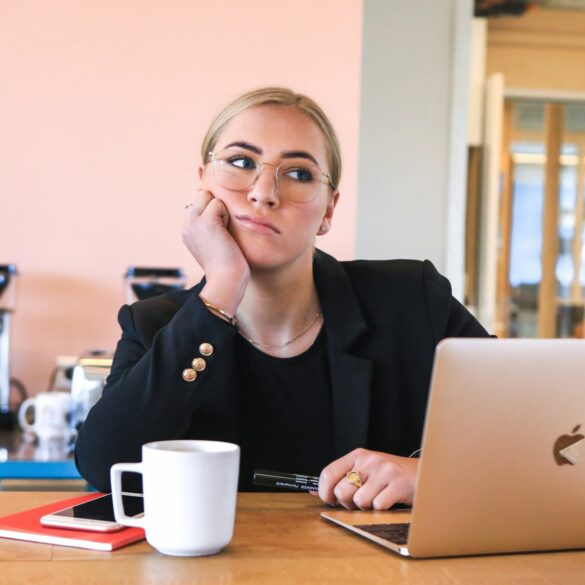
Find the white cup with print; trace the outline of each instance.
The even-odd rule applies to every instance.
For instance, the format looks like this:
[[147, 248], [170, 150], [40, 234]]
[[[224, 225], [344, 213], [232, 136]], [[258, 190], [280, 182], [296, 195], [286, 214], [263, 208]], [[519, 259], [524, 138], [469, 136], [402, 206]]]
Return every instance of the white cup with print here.
[[[20, 407], [18, 414], [19, 423], [24, 432], [36, 435], [40, 442], [57, 440], [67, 441], [74, 435], [70, 424], [71, 408], [71, 395], [66, 392], [42, 392], [25, 400]], [[29, 422], [28, 417], [31, 410], [33, 415], [33, 423]]]
[[[144, 528], [148, 542], [161, 553], [178, 556], [203, 556], [217, 553], [231, 541], [234, 527], [240, 456], [240, 448], [235, 444], [215, 441], [191, 440], [156, 441], [142, 446], [142, 463], [119, 463], [112, 466], [111, 471], [112, 494], [116, 521], [123, 525]], [[123, 510], [121, 480], [123, 472], [141, 473], [143, 477], [144, 505], [144, 516], [139, 518], [126, 516]]]

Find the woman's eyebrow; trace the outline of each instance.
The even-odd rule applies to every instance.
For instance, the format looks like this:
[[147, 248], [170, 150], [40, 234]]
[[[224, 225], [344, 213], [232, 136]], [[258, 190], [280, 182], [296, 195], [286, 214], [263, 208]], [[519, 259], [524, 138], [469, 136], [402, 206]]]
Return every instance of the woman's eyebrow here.
[[262, 154], [262, 149], [256, 146], [246, 142], [242, 141], [237, 141], [229, 144], [224, 148], [228, 149], [226, 148], [236, 147], [246, 149], [257, 154]]
[[319, 166], [317, 160], [309, 153], [305, 151], [286, 151], [281, 154], [283, 159], [294, 158], [305, 158], [312, 161], [315, 165]]

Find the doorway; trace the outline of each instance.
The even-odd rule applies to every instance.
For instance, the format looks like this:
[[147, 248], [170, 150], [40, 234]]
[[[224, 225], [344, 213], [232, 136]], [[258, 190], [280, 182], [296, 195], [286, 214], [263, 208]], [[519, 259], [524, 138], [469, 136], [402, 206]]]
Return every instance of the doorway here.
[[585, 307], [585, 103], [575, 103], [538, 100], [507, 99], [504, 106], [500, 198], [496, 308], [499, 335], [507, 337], [584, 337]]

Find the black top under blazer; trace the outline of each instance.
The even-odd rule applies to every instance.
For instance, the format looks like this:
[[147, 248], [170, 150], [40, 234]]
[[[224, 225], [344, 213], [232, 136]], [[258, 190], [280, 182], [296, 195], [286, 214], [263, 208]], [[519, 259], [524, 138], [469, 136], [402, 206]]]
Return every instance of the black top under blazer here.
[[[407, 456], [420, 447], [435, 346], [445, 337], [485, 337], [487, 333], [474, 317], [452, 296], [449, 281], [438, 273], [431, 262], [406, 260], [340, 262], [318, 250], [314, 260], [314, 277], [326, 327], [332, 398], [335, 456], [339, 457], [358, 447]], [[234, 345], [237, 329], [209, 312], [198, 297], [204, 281], [189, 290], [175, 291], [122, 307], [119, 317], [122, 333], [102, 397], [90, 412], [80, 431], [76, 444], [76, 462], [81, 475], [99, 491], [110, 491], [110, 468], [113, 463], [141, 461], [141, 445], [150, 441], [193, 438], [238, 442], [237, 398], [238, 390]], [[199, 348], [203, 342], [213, 345], [213, 354], [205, 358], [207, 366], [193, 382], [184, 381], [182, 373], [200, 353]]]

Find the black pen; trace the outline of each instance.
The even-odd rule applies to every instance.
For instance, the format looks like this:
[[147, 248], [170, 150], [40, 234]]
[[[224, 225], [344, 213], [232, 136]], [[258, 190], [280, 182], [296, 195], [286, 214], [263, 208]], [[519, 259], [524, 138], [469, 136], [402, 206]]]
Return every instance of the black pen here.
[[316, 476], [312, 476], [263, 470], [254, 470], [253, 483], [257, 485], [287, 489], [291, 489], [299, 491], [318, 491], [319, 483], [319, 478]]

